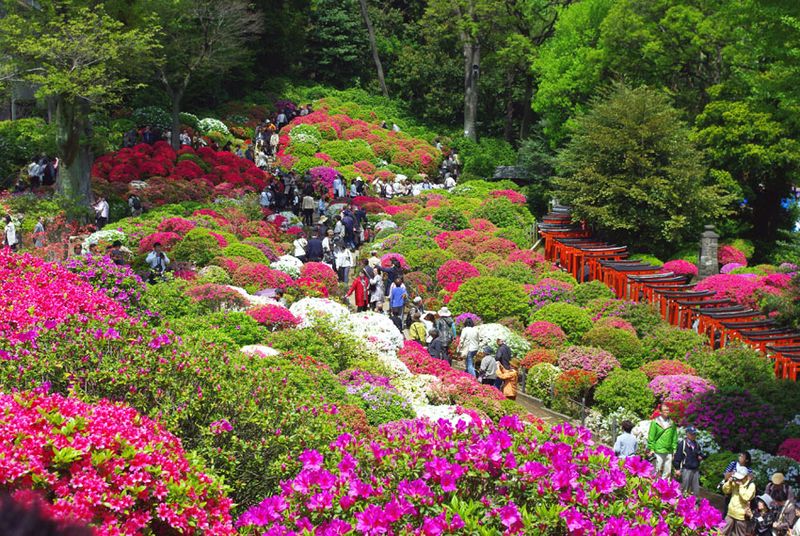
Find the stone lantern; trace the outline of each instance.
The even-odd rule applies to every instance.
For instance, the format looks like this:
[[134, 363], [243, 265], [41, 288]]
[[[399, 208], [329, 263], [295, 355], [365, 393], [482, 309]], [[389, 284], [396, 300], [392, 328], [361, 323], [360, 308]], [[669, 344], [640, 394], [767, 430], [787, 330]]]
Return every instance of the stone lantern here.
[[699, 261], [698, 266], [698, 279], [702, 280], [706, 277], [719, 274], [718, 255], [718, 245], [719, 235], [716, 233], [713, 225], [706, 225], [703, 234], [701, 232]]

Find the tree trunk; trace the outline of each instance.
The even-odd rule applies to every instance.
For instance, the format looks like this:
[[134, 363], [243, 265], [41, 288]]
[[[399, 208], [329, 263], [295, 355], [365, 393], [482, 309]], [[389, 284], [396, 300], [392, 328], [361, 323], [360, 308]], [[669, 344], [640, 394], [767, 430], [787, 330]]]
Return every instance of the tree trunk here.
[[376, 68], [379, 83], [384, 97], [388, 97], [388, 91], [386, 86], [382, 64], [378, 52], [374, 29], [371, 22], [368, 12], [367, 4], [367, 0], [359, 0], [362, 14], [367, 28], [370, 47], [373, 58]]
[[514, 113], [514, 95], [513, 90], [514, 74], [510, 69], [506, 76], [506, 89], [505, 93], [506, 103], [506, 108], [504, 128], [504, 138], [507, 142], [512, 143], [514, 139], [514, 131], [513, 127]]
[[60, 160], [56, 189], [59, 194], [70, 200], [78, 206], [89, 208], [91, 204], [91, 168], [93, 161], [93, 156], [88, 140], [92, 136], [88, 116], [88, 106], [84, 103], [77, 102], [58, 96], [55, 105], [56, 142], [61, 161]]
[[524, 99], [523, 102], [523, 114], [521, 119], [519, 139], [523, 140], [528, 137], [532, 120], [532, 108], [533, 86], [533, 80], [530, 75], [526, 75]]
[[476, 123], [478, 103], [478, 81], [480, 65], [480, 44], [470, 38], [464, 40], [465, 74], [464, 130], [464, 136], [474, 141], [477, 141]]
[[174, 150], [180, 150], [180, 134], [181, 124], [179, 116], [180, 112], [180, 106], [182, 99], [183, 91], [178, 92], [168, 91], [172, 102], [171, 113], [171, 131], [172, 133], [171, 144]]

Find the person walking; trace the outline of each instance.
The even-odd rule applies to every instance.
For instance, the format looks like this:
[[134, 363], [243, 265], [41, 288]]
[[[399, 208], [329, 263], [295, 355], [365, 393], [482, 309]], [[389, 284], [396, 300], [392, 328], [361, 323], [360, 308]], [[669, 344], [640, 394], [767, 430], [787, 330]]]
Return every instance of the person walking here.
[[334, 252], [337, 269], [340, 281], [346, 284], [349, 282], [349, 274], [354, 262], [352, 251], [346, 245], [336, 242]]
[[671, 419], [669, 415], [669, 408], [666, 403], [662, 403], [656, 418], [651, 421], [648, 436], [647, 445], [649, 457], [655, 455], [654, 465], [656, 476], [665, 479], [669, 479], [672, 466], [673, 455], [677, 447], [677, 426]]
[[515, 400], [518, 392], [518, 371], [519, 361], [516, 359], [512, 359], [508, 369], [501, 364], [498, 365], [497, 373], [497, 378], [503, 381], [501, 390], [505, 397], [510, 400]]
[[293, 256], [299, 259], [305, 263], [307, 259], [306, 254], [306, 249], [308, 245], [308, 242], [304, 234], [299, 234], [293, 242]]
[[95, 212], [97, 229], [100, 230], [108, 223], [110, 209], [109, 205], [107, 201], [104, 197], [100, 196], [97, 202], [93, 207]]
[[305, 194], [302, 199], [302, 204], [303, 224], [308, 227], [311, 227], [313, 224], [313, 216], [315, 205], [314, 199], [311, 195]]
[[355, 301], [357, 312], [363, 312], [367, 311], [368, 305], [368, 297], [369, 279], [365, 271], [363, 271], [354, 279], [352, 284], [346, 295], [348, 297], [355, 293]]
[[44, 217], [40, 215], [33, 230], [34, 248], [40, 248], [44, 246], [46, 237], [44, 223]]
[[449, 347], [451, 343], [456, 337], [456, 328], [451, 313], [447, 307], [443, 306], [437, 313], [437, 317], [435, 324], [436, 329], [438, 330], [445, 344], [445, 349], [448, 353], [448, 361], [451, 362], [451, 358], [449, 355]]
[[464, 323], [464, 327], [461, 332], [459, 343], [456, 351], [465, 358], [465, 369], [468, 374], [475, 376], [474, 359], [478, 352], [480, 344], [478, 331], [471, 318], [467, 318]]
[[4, 245], [13, 251], [17, 251], [19, 241], [15, 223], [13, 221], [10, 215], [5, 215], [4, 241]]
[[631, 432], [633, 428], [633, 424], [630, 420], [625, 420], [620, 424], [623, 431], [616, 439], [613, 450], [617, 456], [623, 459], [635, 455], [638, 446], [638, 442]]
[[477, 355], [482, 356], [479, 366], [478, 377], [483, 385], [497, 386], [497, 376], [498, 364], [493, 353], [490, 348], [486, 347]]
[[406, 288], [403, 282], [402, 277], [398, 276], [390, 286], [390, 290], [388, 294], [391, 318], [392, 320], [401, 332], [403, 328], [402, 323], [402, 316], [408, 297]]
[[384, 274], [379, 271], [374, 271], [373, 277], [371, 278], [370, 285], [370, 306], [373, 311], [382, 312], [382, 309], [385, 297], [385, 289], [383, 281]]
[[723, 530], [723, 534], [727, 536], [747, 536], [748, 532], [748, 523], [746, 515], [750, 508], [750, 502], [755, 495], [755, 485], [752, 481], [752, 477], [750, 473], [738, 471], [727, 478], [723, 486], [723, 493], [731, 496], [727, 511]]
[[320, 262], [323, 258], [324, 253], [322, 241], [317, 233], [313, 233], [312, 238], [308, 240], [305, 247], [306, 262]]
[[678, 442], [673, 461], [673, 465], [675, 469], [675, 476], [680, 479], [682, 492], [697, 496], [699, 489], [699, 466], [704, 457], [699, 445], [696, 440], [697, 436], [697, 429], [689, 425], [686, 429], [686, 438]]
[[776, 513], [776, 517], [773, 526], [774, 534], [778, 536], [789, 535], [797, 520], [794, 506], [795, 500], [794, 493], [785, 481], [785, 474], [777, 472], [770, 477], [770, 481], [766, 487], [765, 492], [773, 501], [773, 507]]

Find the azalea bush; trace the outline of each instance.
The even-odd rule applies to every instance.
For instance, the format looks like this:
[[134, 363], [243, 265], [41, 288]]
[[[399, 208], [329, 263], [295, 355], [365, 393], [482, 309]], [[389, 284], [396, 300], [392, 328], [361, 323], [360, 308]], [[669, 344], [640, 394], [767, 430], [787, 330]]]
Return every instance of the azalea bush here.
[[576, 305], [565, 303], [551, 303], [535, 311], [530, 318], [531, 322], [538, 322], [543, 321], [558, 325], [564, 331], [570, 343], [576, 343], [580, 342], [584, 334], [592, 328], [592, 320], [588, 313]]
[[557, 376], [561, 373], [561, 369], [554, 364], [544, 362], [532, 366], [528, 371], [526, 378], [526, 386], [525, 393], [541, 400], [547, 405], [552, 404], [553, 392], [553, 387]]
[[681, 375], [685, 374], [692, 375], [697, 375], [696, 370], [685, 362], [677, 360], [655, 360], [641, 366], [640, 370], [651, 380], [657, 376]]
[[677, 275], [682, 275], [696, 277], [698, 273], [698, 269], [696, 264], [680, 259], [668, 261], [663, 264], [662, 269], [666, 272], [671, 272]]
[[535, 321], [527, 326], [524, 333], [527, 339], [535, 345], [545, 348], [557, 348], [565, 344], [567, 337], [563, 330], [557, 325], [551, 322], [543, 321]]
[[462, 283], [467, 279], [480, 276], [478, 269], [470, 263], [458, 260], [450, 260], [442, 263], [437, 272], [436, 277], [438, 284], [442, 287], [450, 283]]
[[[601, 529], [627, 533], [641, 529], [652, 531], [651, 523], [689, 534], [712, 534], [720, 523], [720, 515], [704, 500], [681, 496], [676, 482], [657, 481], [655, 485], [645, 484], [652, 473], [651, 465], [637, 457], [619, 461], [607, 447], [592, 444], [589, 431], [562, 424], [546, 432], [540, 425], [525, 424], [515, 417], [506, 417], [496, 424], [478, 419], [473, 425], [415, 420], [384, 425], [377, 439], [365, 440], [343, 434], [324, 451], [308, 450], [301, 454], [302, 469], [285, 483], [280, 494], [270, 496], [241, 516], [236, 523], [247, 534], [309, 531], [332, 534], [356, 531], [367, 534], [389, 533], [406, 530], [430, 534], [456, 534], [489, 530], [494, 533], [517, 534], [556, 530], [573, 533]], [[585, 493], [597, 494], [597, 500], [590, 503], [579, 498]], [[502, 477], [504, 486], [493, 484]], [[584, 493], [574, 493], [574, 485]]]
[[777, 455], [791, 458], [795, 461], [800, 462], [800, 438], [788, 438], [781, 443], [777, 450]]
[[643, 372], [634, 370], [630, 371], [621, 369], [616, 369], [611, 371], [602, 383], [595, 389], [594, 400], [598, 408], [606, 414], [615, 411], [619, 408], [624, 408], [634, 413], [640, 418], [648, 418], [656, 402], [655, 397], [648, 384], [648, 378]]
[[501, 278], [488, 276], [467, 279], [458, 289], [449, 304], [450, 309], [456, 314], [470, 312], [479, 316], [486, 322], [493, 322], [504, 317], [516, 317], [522, 319], [527, 316], [529, 309], [527, 297], [523, 286]]
[[232, 310], [243, 309], [249, 304], [241, 294], [226, 286], [209, 283], [197, 286], [188, 290], [186, 294], [197, 302], [203, 310], [214, 312], [224, 310]]
[[597, 347], [608, 351], [614, 355], [619, 361], [622, 367], [628, 369], [633, 369], [641, 365], [642, 357], [642, 345], [637, 336], [627, 330], [610, 327], [594, 327], [583, 335], [582, 342], [584, 345]]
[[643, 354], [645, 361], [670, 360], [686, 361], [691, 356], [698, 353], [704, 349], [706, 338], [690, 330], [684, 330], [670, 325], [662, 324], [654, 329], [646, 336], [642, 338]]
[[585, 346], [570, 346], [560, 351], [558, 357], [558, 366], [563, 370], [570, 370], [577, 369], [592, 372], [601, 380], [607, 376], [612, 370], [620, 366], [619, 361], [610, 353], [602, 349]]
[[232, 501], [226, 497], [220, 482], [203, 468], [194, 457], [188, 457], [179, 439], [130, 407], [106, 401], [89, 404], [73, 398], [34, 392], [0, 394], [0, 431], [4, 462], [0, 472], [0, 484], [14, 495], [20, 495], [31, 489], [44, 499], [46, 513], [56, 519], [82, 522], [95, 527], [98, 533], [131, 535], [164, 531], [234, 534], [230, 513]]
[[301, 320], [296, 317], [286, 308], [280, 305], [268, 304], [247, 311], [247, 314], [263, 326], [272, 331], [293, 328], [300, 324]]
[[648, 385], [660, 402], [686, 402], [702, 395], [707, 392], [715, 390], [715, 386], [707, 380], [698, 376], [686, 374], [678, 374], [674, 375], [662, 375], [654, 377]]
[[109, 257], [85, 256], [68, 258], [63, 265], [71, 272], [78, 274], [82, 280], [90, 284], [96, 289], [103, 291], [107, 296], [123, 306], [127, 311], [138, 306], [146, 286], [141, 278], [128, 266], [115, 264]]

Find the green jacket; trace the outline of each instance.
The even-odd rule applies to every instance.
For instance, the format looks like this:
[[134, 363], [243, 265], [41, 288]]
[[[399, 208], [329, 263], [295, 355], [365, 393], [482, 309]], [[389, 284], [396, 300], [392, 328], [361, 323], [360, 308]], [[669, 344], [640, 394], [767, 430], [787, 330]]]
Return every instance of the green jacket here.
[[658, 454], [671, 454], [675, 453], [677, 446], [677, 427], [673, 421], [668, 428], [663, 428], [655, 418], [650, 424], [647, 443], [647, 448]]

